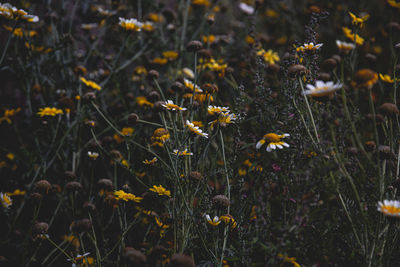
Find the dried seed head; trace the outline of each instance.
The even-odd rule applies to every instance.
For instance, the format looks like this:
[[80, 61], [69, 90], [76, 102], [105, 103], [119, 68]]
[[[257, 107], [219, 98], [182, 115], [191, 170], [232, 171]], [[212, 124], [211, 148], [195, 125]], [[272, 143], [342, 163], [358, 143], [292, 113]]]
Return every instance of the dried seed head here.
[[83, 100], [88, 101], [94, 101], [96, 98], [96, 94], [93, 92], [88, 92], [83, 95]]
[[36, 222], [34, 226], [33, 225], [32, 233], [35, 238], [37, 235], [46, 234], [48, 231], [48, 227], [49, 227], [47, 223], [43, 222]]
[[202, 180], [203, 177], [201, 173], [197, 171], [193, 171], [189, 173], [189, 178], [195, 181], [199, 181]]
[[365, 144], [365, 150], [369, 152], [375, 150], [376, 148], [376, 143], [373, 141], [367, 141]]
[[113, 158], [117, 159], [121, 159], [123, 158], [121, 152], [118, 150], [114, 150], [116, 149], [112, 150], [111, 149], [110, 153]]
[[195, 264], [193, 258], [187, 255], [183, 254], [173, 254], [171, 257], [170, 267], [195, 267]]
[[[380, 114], [376, 114], [375, 117], [376, 123], [382, 123], [384, 120], [384, 116]], [[369, 113], [366, 116], [367, 119], [372, 120], [373, 120], [373, 116], [374, 118], [373, 114]]]
[[77, 178], [76, 174], [74, 172], [70, 171], [65, 171], [64, 174], [64, 178], [67, 180], [76, 180]]
[[322, 69], [327, 72], [329, 72], [335, 69], [335, 68], [337, 64], [336, 60], [332, 58], [330, 58], [325, 60], [324, 60], [322, 64]]
[[126, 261], [126, 263], [130, 266], [136, 266], [140, 267], [142, 266], [146, 266], [147, 261], [147, 257], [141, 252], [131, 247], [126, 247], [125, 250], [124, 257]]
[[67, 189], [65, 190], [72, 191], [81, 191], [83, 189], [82, 184], [76, 181], [70, 181], [72, 182], [68, 182], [65, 187]]
[[175, 91], [176, 92], [183, 92], [185, 88], [183, 84], [180, 82], [177, 81], [175, 82], [171, 85], [171, 89]]
[[148, 100], [152, 102], [159, 101], [161, 99], [160, 94], [156, 91], [151, 91], [148, 96]]
[[297, 65], [293, 65], [288, 68], [288, 72], [289, 76], [294, 77], [298, 75], [303, 75], [307, 73], [308, 71], [306, 67], [304, 65], [296, 64]]
[[320, 80], [324, 81], [326, 82], [331, 80], [330, 74], [329, 73], [321, 72], [323, 73], [319, 73], [317, 79]]
[[365, 59], [371, 62], [376, 62], [377, 58], [376, 56], [370, 53], [368, 53], [365, 55]]
[[398, 115], [399, 114], [399, 110], [395, 104], [391, 103], [384, 103], [379, 107], [379, 111], [382, 115], [387, 116], [389, 117]]
[[212, 57], [212, 52], [208, 49], [200, 49], [198, 52], [198, 54], [200, 58], [211, 59]]
[[161, 112], [165, 110], [165, 107], [162, 105], [166, 103], [163, 101], [158, 101], [154, 103], [153, 110], [156, 112]]
[[76, 233], [81, 233], [86, 232], [90, 230], [91, 226], [92, 225], [90, 220], [88, 219], [80, 219], [82, 220], [77, 220], [72, 222], [71, 226], [71, 230]]
[[83, 208], [88, 211], [92, 211], [96, 210], [96, 208], [95, 204], [87, 201], [83, 204]]
[[100, 179], [97, 183], [100, 189], [111, 190], [113, 190], [113, 182], [109, 179]]
[[135, 113], [131, 113], [128, 117], [128, 124], [131, 126], [135, 125], [139, 119], [139, 116]]
[[150, 70], [148, 73], [148, 78], [151, 79], [158, 79], [159, 77], [159, 72], [155, 70]]
[[35, 185], [36, 189], [42, 193], [43, 193], [47, 194], [48, 192], [51, 188], [51, 184], [46, 180], [41, 180], [35, 183]]
[[357, 155], [358, 151], [359, 150], [355, 147], [348, 147], [350, 148], [346, 148], [346, 153], [349, 155]]
[[394, 153], [391, 149], [390, 146], [380, 145], [378, 148], [379, 153], [382, 159], [389, 159], [387, 160], [395, 158], [395, 154]]
[[267, 71], [271, 72], [272, 73], [278, 73], [280, 70], [280, 66], [277, 64], [269, 64], [267, 67]]
[[165, 18], [167, 21], [167, 23], [169, 23], [173, 22], [176, 18], [177, 17], [176, 12], [172, 9], [168, 8], [164, 8], [161, 13], [162, 13], [162, 14]]
[[225, 208], [229, 206], [230, 204], [230, 200], [224, 195], [217, 195], [213, 197], [212, 201], [213, 205], [217, 208]]
[[69, 108], [73, 113], [75, 110], [75, 104], [73, 100], [71, 98], [64, 96], [65, 97], [61, 97], [58, 101], [61, 106], [61, 107], [65, 108]]
[[186, 48], [188, 52], [198, 52], [201, 48], [202, 50], [203, 45], [200, 41], [194, 40], [188, 43]]
[[335, 56], [334, 54], [331, 58], [335, 60], [338, 65], [341, 61], [342, 60], [340, 55], [335, 54]]
[[35, 202], [36, 202], [40, 201], [43, 197], [42, 194], [38, 193], [35, 192], [35, 193], [30, 194], [30, 199]]

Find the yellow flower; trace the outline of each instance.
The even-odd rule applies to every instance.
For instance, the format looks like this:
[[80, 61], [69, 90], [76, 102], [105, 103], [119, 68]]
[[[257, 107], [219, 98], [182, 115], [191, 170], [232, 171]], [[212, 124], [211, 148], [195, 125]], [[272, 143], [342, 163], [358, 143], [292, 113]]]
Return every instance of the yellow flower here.
[[126, 30], [133, 31], [137, 31], [135, 32], [141, 31], [142, 26], [143, 28], [143, 23], [142, 23], [137, 20], [133, 18], [129, 19], [124, 19], [126, 18], [119, 17], [119, 25]]
[[347, 54], [347, 53], [355, 48], [355, 45], [352, 43], [343, 42], [339, 40], [336, 40], [336, 44], [339, 50], [344, 53]]
[[186, 128], [187, 126], [190, 132], [191, 130], [191, 132], [196, 134], [197, 135], [202, 136], [206, 138], [208, 138], [208, 134], [207, 133], [203, 133], [203, 132], [200, 128], [196, 126], [192, 123], [190, 121], [186, 120]]
[[162, 65], [166, 64], [168, 61], [168, 59], [164, 58], [157, 57], [155, 58], [154, 58], [152, 62], [153, 64]]
[[223, 221], [224, 221], [225, 224], [229, 224], [232, 228], [232, 229], [236, 228], [237, 224], [233, 217], [229, 214], [226, 214], [219, 217], [219, 219]]
[[175, 60], [178, 56], [178, 52], [174, 51], [164, 51], [162, 54], [164, 58], [169, 59], [167, 60], [171, 61]]
[[160, 196], [165, 196], [163, 195], [170, 197], [171, 197], [171, 193], [168, 189], [167, 191], [162, 185], [157, 186], [155, 184], [153, 187], [149, 189], [151, 191], [156, 193]]
[[143, 161], [142, 162], [147, 165], [152, 165], [158, 161], [157, 157], [155, 157], [151, 160], [148, 160], [146, 159]]
[[202, 38], [204, 43], [208, 43], [210, 44], [214, 43], [216, 38], [215, 35], [211, 35], [205, 36], [203, 34]]
[[297, 52], [302, 51], [300, 52], [309, 51], [314, 51], [319, 50], [322, 46], [324, 44], [320, 43], [322, 44], [315, 44], [312, 42], [309, 43], [305, 43], [304, 45], [297, 48], [296, 49]]
[[197, 127], [202, 127], [205, 125], [200, 121], [192, 121], [193, 125]]
[[[170, 139], [170, 135], [169, 131], [164, 128], [159, 128], [155, 130], [151, 139], [154, 142], [159, 142], [159, 143], [163, 144], [169, 140]], [[160, 145], [162, 146], [164, 145]]]
[[188, 151], [186, 148], [184, 151], [180, 151], [176, 149], [174, 149], [172, 154], [179, 156], [190, 156], [194, 154], [192, 152], [188, 152]]
[[357, 34], [353, 34], [350, 29], [346, 27], [342, 27], [343, 32], [347, 38], [354, 42], [358, 45], [363, 45], [364, 43], [364, 38], [363, 38]]
[[384, 200], [383, 202], [379, 201], [377, 210], [387, 216], [396, 217], [396, 218], [400, 218], [400, 201], [394, 200]]
[[306, 87], [308, 88], [304, 92], [305, 95], [316, 97], [333, 96], [334, 92], [342, 88], [343, 84], [342, 85], [339, 81], [335, 84], [331, 81], [325, 83], [324, 81], [317, 80], [315, 86], [311, 84], [307, 84]]
[[63, 114], [63, 111], [54, 107], [46, 107], [44, 108], [39, 108], [39, 112], [36, 113], [41, 117], [48, 116], [53, 116], [53, 117], [59, 114]]
[[19, 19], [23, 19], [27, 21], [28, 22], [38, 22], [39, 20], [39, 18], [37, 16], [28, 14], [25, 10], [21, 9], [17, 9], [17, 8], [8, 3], [2, 4], [0, 2], [0, 16], [2, 16], [6, 18], [7, 19], [14, 19], [18, 20]]
[[130, 127], [125, 127], [121, 130], [121, 134], [124, 136], [131, 136], [134, 131], [134, 129]]
[[208, 7], [212, 4], [208, 1], [210, 0], [193, 0], [191, 1], [192, 5], [195, 5]]
[[6, 109], [4, 112], [4, 116], [2, 117], [0, 117], [0, 124], [4, 121], [5, 121], [9, 124], [13, 123], [11, 122], [13, 121], [9, 118], [15, 116], [17, 112], [18, 113], [21, 109], [22, 108], [18, 108], [16, 109]]
[[16, 189], [12, 192], [7, 192], [6, 194], [10, 196], [21, 196], [26, 194], [26, 191], [21, 191], [20, 189]]
[[146, 21], [146, 23], [145, 21], [142, 25], [142, 29], [145, 31], [149, 32], [154, 31], [155, 27], [154, 29], [154, 24], [151, 22]]
[[165, 229], [169, 228], [169, 225], [166, 224], [161, 221], [158, 217], [154, 217], [156, 222], [156, 223], [160, 228]]
[[[380, 72], [379, 76], [382, 81], [388, 83], [394, 83], [394, 79], [390, 76], [387, 74], [381, 74]], [[400, 81], [400, 78], [397, 78], [396, 81]]]
[[290, 257], [290, 258], [286, 255], [284, 255], [280, 253], [279, 252], [278, 257], [282, 259], [284, 263], [292, 263], [294, 267], [301, 267], [301, 265], [296, 262], [296, 258], [294, 257]]
[[[33, 30], [27, 31], [25, 31], [21, 28], [15, 28], [13, 32], [13, 35], [19, 37], [19, 38], [23, 38], [24, 36], [33, 37], [37, 35], [37, 32]], [[9, 26], [3, 25], [3, 27], [7, 30], [11, 32], [13, 29], [13, 28]]]
[[276, 62], [280, 60], [278, 53], [274, 52], [270, 49], [267, 51], [266, 51], [263, 49], [257, 52], [257, 55], [262, 56], [264, 59], [264, 61], [270, 64], [274, 64]]
[[140, 201], [144, 198], [141, 197], [138, 197], [133, 194], [124, 192], [123, 190], [117, 190], [119, 191], [115, 191], [114, 193], [116, 200], [124, 200], [125, 202], [129, 201], [133, 201], [137, 203], [142, 202]]
[[234, 120], [236, 120], [236, 115], [232, 113], [226, 112], [224, 113], [220, 113], [217, 119], [209, 123], [210, 124], [210, 128], [213, 129], [215, 124], [219, 123], [218, 124], [222, 127], [226, 127], [229, 124], [233, 123]]
[[225, 107], [215, 106], [209, 105], [208, 108], [208, 114], [212, 116], [217, 114], [218, 115], [222, 113], [229, 112], [229, 107]]
[[218, 216], [215, 216], [212, 220], [209, 214], [206, 214], [205, 217], [208, 223], [213, 226], [218, 226], [221, 222], [221, 221]]
[[2, 207], [7, 208], [12, 205], [12, 200], [8, 194], [6, 193], [4, 193], [0, 192], [0, 200]]
[[196, 85], [189, 80], [184, 78], [184, 83], [185, 87], [189, 88], [193, 93], [193, 91], [194, 89], [196, 93], [202, 93], [203, 91], [200, 87]]
[[395, 0], [389, 0], [387, 1], [389, 5], [396, 8], [400, 8], [400, 2], [396, 2]]
[[223, 77], [225, 73], [225, 71], [228, 66], [227, 64], [223, 64], [223, 61], [221, 60], [217, 61], [213, 58], [212, 58], [205, 60], [201, 58], [199, 61], [200, 65], [199, 63], [198, 69], [202, 70], [207, 69], [208, 69], [219, 72], [220, 75], [218, 76]]
[[245, 176], [247, 173], [246, 169], [242, 167], [238, 169], [238, 175], [241, 176]]
[[352, 19], [352, 24], [356, 26], [360, 26], [358, 27], [362, 28], [365, 21], [369, 19], [370, 16], [368, 14], [362, 17], [357, 17], [356, 15], [349, 11], [350, 12], [348, 12], [350, 16]]
[[153, 107], [154, 104], [148, 101], [146, 97], [142, 96], [138, 96], [140, 97], [136, 97], [136, 103], [141, 107]]
[[245, 40], [246, 43], [249, 44], [254, 44], [255, 43], [255, 39], [252, 37], [248, 35], [246, 35]]
[[88, 151], [88, 157], [93, 160], [95, 160], [99, 157], [99, 153], [95, 152]]
[[352, 86], [357, 87], [365, 87], [371, 89], [373, 86], [378, 80], [378, 74], [374, 71], [370, 69], [360, 69], [355, 73], [353, 81], [351, 82]]
[[184, 111], [187, 109], [185, 108], [179, 107], [178, 105], [174, 104], [172, 100], [166, 100], [168, 101], [161, 104], [161, 105], [168, 110], [175, 111]]
[[290, 136], [289, 134], [284, 134], [280, 135], [273, 133], [267, 133], [269, 134], [265, 134], [262, 139], [257, 142], [256, 147], [257, 149], [261, 148], [261, 147], [264, 143], [268, 141], [269, 143], [267, 146], [266, 150], [269, 152], [277, 148], [281, 149], [284, 147], [289, 147], [289, 144], [286, 143], [280, 140], [283, 138]]
[[94, 89], [100, 91], [101, 89], [100, 85], [99, 85], [96, 83], [92, 81], [88, 80], [87, 81], [84, 77], [80, 77], [80, 79], [85, 85]]

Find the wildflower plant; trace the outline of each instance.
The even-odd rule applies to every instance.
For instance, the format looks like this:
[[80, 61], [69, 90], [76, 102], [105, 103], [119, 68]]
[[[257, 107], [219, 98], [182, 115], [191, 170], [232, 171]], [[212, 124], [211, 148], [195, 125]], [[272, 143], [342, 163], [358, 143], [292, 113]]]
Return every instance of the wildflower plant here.
[[362, 4], [339, 0], [330, 4], [311, 1], [219, 1], [199, 0], [139, 1], [64, 1], [62, 5], [47, 1], [17, 1], [0, 4], [1, 41], [0, 68], [3, 83], [0, 92], [0, 169], [1, 261], [11, 266], [348, 266], [396, 266], [399, 243], [400, 136], [399, 115], [399, 3], [395, 1], [366, 1]]

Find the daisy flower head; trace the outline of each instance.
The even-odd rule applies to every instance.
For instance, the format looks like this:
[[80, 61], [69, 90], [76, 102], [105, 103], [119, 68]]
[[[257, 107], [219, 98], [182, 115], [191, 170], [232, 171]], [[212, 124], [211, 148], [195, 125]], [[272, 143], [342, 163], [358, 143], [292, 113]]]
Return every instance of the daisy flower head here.
[[186, 127], [188, 127], [189, 131], [190, 131], [195, 134], [203, 137], [208, 138], [208, 134], [203, 132], [200, 128], [196, 126], [192, 123], [190, 121], [186, 120]]
[[222, 113], [220, 113], [217, 119], [209, 123], [210, 124], [210, 128], [213, 129], [214, 125], [218, 123], [221, 127], [225, 127], [229, 124], [233, 123], [236, 119], [237, 117], [234, 113], [224, 112]]
[[322, 43], [320, 44], [315, 44], [312, 42], [308, 43], [305, 43], [304, 45], [297, 48], [296, 49], [297, 52], [302, 51], [300, 52], [309, 51], [315, 51], [320, 49], [323, 45]]
[[147, 165], [153, 165], [158, 161], [157, 157], [152, 157], [154, 158], [150, 160], [146, 159], [143, 161], [141, 162]]
[[208, 114], [212, 116], [216, 114], [220, 114], [225, 112], [229, 112], [229, 107], [225, 107], [215, 106], [209, 105], [208, 108]]
[[387, 216], [393, 217], [400, 218], [400, 201], [394, 200], [384, 200], [383, 202], [379, 201], [378, 204], [377, 210]]
[[119, 17], [119, 25], [126, 30], [134, 31], [139, 32], [143, 26], [143, 23], [142, 23], [137, 20], [133, 18], [129, 19], [124, 19], [126, 18]]
[[174, 104], [172, 100], [168, 100], [160, 105], [162, 105], [162, 106], [168, 110], [175, 111], [184, 111], [188, 109], [185, 108], [177, 106], [179, 105]]
[[63, 114], [63, 110], [53, 107], [46, 107], [44, 108], [39, 108], [39, 112], [36, 113], [41, 117], [48, 116], [53, 116], [53, 117], [59, 114]]
[[269, 134], [265, 134], [262, 139], [258, 141], [256, 145], [256, 149], [258, 149], [267, 142], [268, 142], [268, 144], [266, 149], [269, 153], [270, 152], [276, 148], [281, 149], [284, 147], [290, 147], [288, 146], [290, 145], [285, 142], [284, 142], [280, 140], [289, 136], [291, 135], [287, 134], [287, 133], [280, 135], [273, 133], [267, 133]]
[[149, 189], [151, 191], [156, 193], [160, 196], [166, 196], [171, 197], [171, 193], [170, 190], [166, 190], [162, 185], [157, 186], [155, 184], [153, 187]]
[[169, 131], [164, 128], [159, 128], [155, 130], [151, 139], [152, 139], [153, 142], [157, 142], [163, 144], [169, 140], [170, 139], [170, 135]]
[[87, 154], [88, 152], [88, 156], [91, 160], [95, 160], [99, 157], [99, 153], [95, 152], [88, 151]]
[[218, 226], [221, 222], [221, 221], [218, 216], [215, 216], [212, 220], [209, 214], [206, 214], [205, 217], [208, 223], [213, 226]]
[[333, 81], [326, 82], [319, 80], [317, 80], [315, 86], [311, 84], [307, 84], [306, 86], [308, 90], [304, 91], [304, 95], [309, 95], [315, 97], [317, 97], [332, 96], [334, 92], [342, 88], [343, 84], [339, 83], [338, 81], [335, 85]]
[[3, 208], [7, 208], [12, 205], [12, 200], [8, 194], [6, 193], [4, 193], [0, 192], [0, 199], [1, 205]]
[[80, 80], [87, 86], [91, 88], [99, 91], [101, 90], [101, 86], [96, 83], [93, 81], [87, 80], [83, 77], [80, 77]]
[[341, 52], [346, 53], [344, 54], [350, 53], [348, 52], [352, 50], [356, 48], [355, 47], [354, 43], [350, 43], [338, 40], [336, 40], [336, 44], [338, 48], [340, 51]]
[[352, 20], [352, 24], [356, 26], [360, 26], [358, 27], [362, 28], [364, 24], [364, 22], [368, 20], [370, 16], [371, 15], [367, 14], [362, 17], [357, 17], [356, 15], [349, 11], [350, 12], [348, 12]]
[[193, 93], [194, 89], [196, 93], [202, 93], [203, 91], [200, 87], [189, 80], [185, 78], [184, 79], [184, 83], [185, 87], [189, 88]]
[[188, 152], [188, 150], [186, 149], [183, 151], [179, 151], [178, 149], [174, 149], [172, 153], [173, 154], [179, 156], [192, 156], [193, 154], [192, 152]]

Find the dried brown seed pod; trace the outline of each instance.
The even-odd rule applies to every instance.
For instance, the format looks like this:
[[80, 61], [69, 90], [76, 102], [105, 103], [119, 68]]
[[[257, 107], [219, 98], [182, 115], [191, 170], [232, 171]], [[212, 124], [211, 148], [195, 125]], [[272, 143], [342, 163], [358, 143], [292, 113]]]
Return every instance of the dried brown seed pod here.
[[399, 114], [399, 110], [395, 104], [391, 103], [383, 103], [379, 108], [380, 115], [381, 114], [385, 116], [392, 117], [390, 116], [395, 116]]
[[212, 201], [213, 205], [217, 208], [225, 208], [229, 206], [230, 204], [230, 200], [224, 195], [217, 195], [213, 197]]
[[92, 225], [90, 220], [88, 219], [80, 219], [82, 220], [77, 220], [72, 222], [71, 226], [71, 230], [76, 233], [81, 233], [89, 231]]
[[195, 267], [195, 265], [194, 261], [192, 257], [184, 254], [173, 254], [171, 257], [170, 267]]
[[128, 124], [131, 126], [135, 125], [138, 121], [140, 119], [138, 115], [135, 113], [131, 113], [128, 117]]
[[76, 180], [77, 178], [76, 174], [74, 172], [70, 171], [65, 171], [63, 176], [65, 176], [63, 177], [67, 180]]
[[76, 181], [70, 181], [72, 182], [68, 182], [65, 187], [67, 189], [65, 190], [72, 191], [81, 191], [83, 188], [82, 184]]
[[124, 252], [124, 257], [126, 261], [126, 263], [130, 266], [136, 266], [140, 267], [142, 266], [146, 266], [147, 262], [147, 258], [146, 255], [139, 251], [131, 247], [126, 247]]
[[32, 232], [33, 236], [36, 237], [37, 235], [46, 234], [48, 231], [48, 227], [49, 227], [47, 223], [43, 222], [36, 222], [33, 227]]
[[189, 178], [195, 181], [199, 181], [202, 180], [203, 177], [201, 173], [197, 171], [191, 171], [189, 174]]
[[200, 41], [196, 40], [192, 40], [194, 41], [191, 41], [187, 44], [186, 49], [189, 52], [198, 52], [201, 48], [202, 50], [203, 45]]
[[151, 79], [158, 79], [159, 77], [159, 72], [155, 70], [150, 70], [148, 73], [148, 78]]
[[335, 68], [337, 64], [336, 60], [332, 58], [331, 58], [324, 60], [322, 63], [322, 69], [327, 72], [329, 72], [335, 69]]
[[113, 182], [109, 179], [100, 179], [97, 183], [99, 187], [99, 188], [107, 190], [113, 190]]
[[289, 76], [294, 77], [298, 75], [303, 75], [308, 72], [308, 70], [304, 65], [296, 64], [297, 65], [293, 65], [288, 68], [288, 72]]
[[94, 101], [96, 98], [96, 94], [93, 92], [88, 92], [83, 95], [83, 100], [88, 101]]
[[51, 184], [46, 180], [41, 180], [35, 183], [35, 188], [42, 193], [46, 193], [47, 194], [51, 188]]

